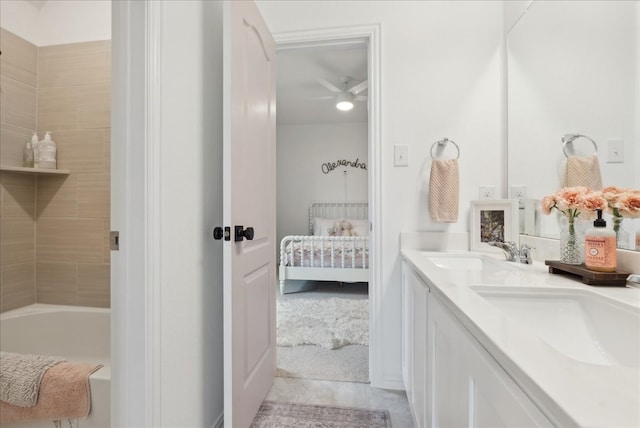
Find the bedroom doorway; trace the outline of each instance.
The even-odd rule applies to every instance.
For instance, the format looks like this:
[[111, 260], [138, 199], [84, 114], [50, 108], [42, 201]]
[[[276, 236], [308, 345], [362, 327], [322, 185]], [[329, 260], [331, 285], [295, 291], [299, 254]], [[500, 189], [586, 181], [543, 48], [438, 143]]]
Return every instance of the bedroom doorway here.
[[[283, 282], [284, 294], [277, 290], [277, 329], [278, 357], [277, 377], [283, 377], [368, 383], [370, 379], [369, 318], [370, 298], [368, 274], [361, 269], [357, 273], [361, 278], [352, 277], [354, 269], [344, 269], [339, 245], [346, 245], [345, 258], [354, 257], [352, 266], [371, 267], [369, 232], [369, 195], [371, 191], [369, 167], [370, 152], [368, 94], [368, 48], [365, 38], [353, 39], [279, 47], [277, 79], [277, 238], [281, 245], [277, 250], [279, 263], [288, 241], [282, 239], [288, 236], [338, 236], [340, 242], [290, 243], [305, 248], [315, 245], [315, 267], [323, 257], [327, 265], [335, 266], [334, 271], [328, 272], [329, 267], [311, 273], [295, 274]], [[318, 202], [337, 206], [333, 212], [317, 211], [311, 206]], [[352, 101], [353, 107], [347, 111], [336, 109], [337, 100]], [[359, 203], [361, 214], [344, 207]], [[314, 262], [302, 260], [301, 266], [311, 266]]]

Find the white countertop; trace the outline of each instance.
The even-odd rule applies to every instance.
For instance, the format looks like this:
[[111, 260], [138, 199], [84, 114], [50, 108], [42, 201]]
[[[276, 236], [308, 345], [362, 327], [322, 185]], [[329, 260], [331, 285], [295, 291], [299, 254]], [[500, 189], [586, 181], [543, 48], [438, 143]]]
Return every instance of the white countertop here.
[[640, 427], [640, 370], [632, 367], [590, 364], [567, 357], [500, 311], [473, 291], [469, 286], [534, 287], [556, 289], [578, 289], [601, 295], [635, 308], [640, 308], [640, 289], [627, 287], [593, 287], [582, 284], [579, 280], [548, 273], [548, 267], [537, 261], [532, 265], [502, 261], [509, 266], [503, 271], [473, 271], [440, 269], [424, 255], [437, 253], [405, 249], [400, 252], [404, 258], [430, 287], [432, 293], [438, 296], [454, 315], [492, 355], [533, 401], [548, 412], [551, 419], [563, 426]]

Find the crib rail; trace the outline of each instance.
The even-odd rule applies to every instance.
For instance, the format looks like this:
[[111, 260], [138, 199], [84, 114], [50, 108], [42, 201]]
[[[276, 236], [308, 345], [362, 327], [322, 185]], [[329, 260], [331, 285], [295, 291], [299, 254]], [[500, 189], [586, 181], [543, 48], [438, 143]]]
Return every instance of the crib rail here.
[[368, 269], [368, 237], [364, 236], [347, 237], [341, 236], [319, 236], [292, 235], [282, 238], [280, 245], [280, 266], [297, 267], [341, 268]]

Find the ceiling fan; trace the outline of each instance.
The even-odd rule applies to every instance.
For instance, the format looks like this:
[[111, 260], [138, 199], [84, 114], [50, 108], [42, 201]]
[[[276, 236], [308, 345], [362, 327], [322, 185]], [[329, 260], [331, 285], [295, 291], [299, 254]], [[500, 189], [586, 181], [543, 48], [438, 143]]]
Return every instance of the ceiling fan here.
[[365, 80], [349, 87], [350, 81], [349, 77], [342, 77], [341, 80], [343, 88], [341, 89], [324, 79], [318, 77], [317, 81], [326, 88], [335, 94], [336, 104], [336, 108], [343, 111], [352, 110], [354, 101], [366, 101], [367, 97], [358, 94], [368, 88], [368, 81]]

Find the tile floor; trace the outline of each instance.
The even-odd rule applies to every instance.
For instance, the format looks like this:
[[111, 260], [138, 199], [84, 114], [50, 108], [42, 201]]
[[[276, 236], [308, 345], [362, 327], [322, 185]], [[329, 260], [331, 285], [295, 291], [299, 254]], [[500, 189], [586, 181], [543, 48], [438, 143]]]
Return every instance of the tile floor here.
[[389, 411], [393, 428], [413, 428], [413, 425], [408, 402], [404, 391], [386, 390], [372, 387], [368, 384], [360, 383], [323, 381], [306, 379], [276, 378], [273, 386], [266, 399], [272, 401], [277, 401], [321, 405], [330, 405], [385, 410]]

